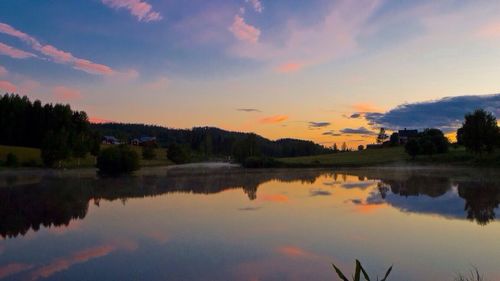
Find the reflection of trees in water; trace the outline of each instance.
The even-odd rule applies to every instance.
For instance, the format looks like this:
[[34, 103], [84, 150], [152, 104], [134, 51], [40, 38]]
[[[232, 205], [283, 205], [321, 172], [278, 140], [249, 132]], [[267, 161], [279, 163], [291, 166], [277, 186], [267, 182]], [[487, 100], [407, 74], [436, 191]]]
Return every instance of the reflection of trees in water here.
[[148, 175], [133, 177], [105, 178], [64, 178], [44, 177], [30, 178], [30, 182], [23, 182], [23, 178], [9, 177], [6, 182], [8, 186], [0, 186], [0, 236], [5, 237], [14, 237], [20, 234], [24, 235], [31, 229], [37, 231], [42, 226], [47, 227], [68, 225], [71, 220], [82, 219], [87, 215], [89, 200], [93, 200], [97, 206], [101, 200], [113, 201], [118, 200], [124, 202], [129, 198], [138, 198], [154, 196], [170, 193], [212, 194], [231, 189], [242, 189], [250, 200], [255, 200], [257, 196], [257, 189], [261, 184], [271, 181], [313, 183], [320, 176], [325, 173], [318, 170], [294, 171], [278, 170], [269, 172], [243, 170], [239, 171], [212, 171], [201, 173], [197, 173], [178, 171], [170, 172], [166, 175]]
[[382, 179], [382, 182], [390, 186], [391, 192], [398, 195], [407, 197], [412, 196], [426, 195], [432, 197], [438, 197], [443, 195], [451, 189], [451, 182], [449, 178], [443, 177], [424, 177], [416, 175], [412, 175], [407, 178], [403, 180]]
[[494, 220], [495, 220], [495, 209], [499, 207], [500, 193], [500, 187], [497, 183], [487, 182], [481, 182], [463, 181], [458, 183], [458, 193], [461, 198], [465, 199], [465, 206], [464, 208], [467, 213], [467, 219], [474, 221], [481, 225], [485, 225]]

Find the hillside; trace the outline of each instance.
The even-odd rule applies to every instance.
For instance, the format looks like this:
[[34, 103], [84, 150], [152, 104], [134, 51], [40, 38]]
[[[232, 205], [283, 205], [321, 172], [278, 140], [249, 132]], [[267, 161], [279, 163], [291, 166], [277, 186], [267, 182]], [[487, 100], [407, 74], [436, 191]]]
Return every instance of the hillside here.
[[103, 136], [112, 135], [125, 142], [140, 136], [151, 136], [157, 138], [160, 146], [165, 147], [173, 143], [188, 145], [194, 151], [203, 154], [218, 156], [228, 156], [232, 154], [233, 144], [250, 136], [254, 137], [260, 151], [263, 155], [271, 157], [290, 157], [316, 155], [330, 153], [331, 150], [323, 146], [310, 141], [286, 138], [273, 141], [258, 135], [250, 133], [227, 131], [222, 129], [211, 127], [195, 127], [191, 129], [175, 129], [152, 125], [136, 124], [110, 123], [92, 124], [91, 128]]

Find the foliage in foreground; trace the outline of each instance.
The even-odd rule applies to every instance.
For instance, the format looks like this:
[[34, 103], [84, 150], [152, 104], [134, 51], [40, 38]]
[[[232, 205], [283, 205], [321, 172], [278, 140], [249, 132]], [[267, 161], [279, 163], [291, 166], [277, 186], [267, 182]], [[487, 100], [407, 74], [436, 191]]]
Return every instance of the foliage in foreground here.
[[[354, 275], [352, 277], [352, 281], [361, 281], [362, 279], [361, 280], [362, 276], [366, 281], [371, 281], [370, 277], [362, 266], [358, 259], [357, 261], [356, 259], [356, 264], [355, 271]], [[332, 265], [336, 272], [339, 278], [343, 281], [349, 281], [349, 280], [341, 270], [334, 264], [332, 264]], [[380, 281], [386, 281], [388, 277], [392, 270], [392, 267], [393, 266], [389, 267], [384, 276], [382, 280], [381, 278]], [[379, 280], [378, 275], [376, 280]]]
[[460, 273], [454, 280], [455, 281], [483, 281], [485, 280], [483, 276], [479, 273], [479, 270], [475, 267], [473, 267], [466, 276]]
[[103, 174], [114, 175], [125, 173], [130, 173], [139, 169], [139, 157], [137, 152], [133, 150], [129, 147], [124, 145], [118, 146], [113, 146], [102, 150], [99, 155], [97, 159], [97, 168], [99, 169], [99, 173]]

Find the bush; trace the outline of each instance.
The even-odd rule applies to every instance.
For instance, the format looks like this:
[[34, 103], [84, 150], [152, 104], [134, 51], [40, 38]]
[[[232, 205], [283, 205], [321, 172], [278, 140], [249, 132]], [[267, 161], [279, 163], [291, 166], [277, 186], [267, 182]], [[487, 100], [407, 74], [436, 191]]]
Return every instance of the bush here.
[[167, 158], [176, 164], [180, 164], [187, 163], [190, 161], [190, 153], [188, 148], [174, 143], [174, 144], [169, 145], [167, 151]]
[[142, 149], [142, 155], [143, 159], [150, 160], [155, 159], [156, 157], [155, 151], [154, 147], [150, 146], [143, 146]]
[[12, 153], [8, 153], [6, 157], [5, 165], [9, 167], [17, 167], [18, 165], [18, 159], [16, 155]]
[[254, 157], [248, 157], [242, 162], [243, 167], [248, 168], [268, 168], [279, 167], [280, 163], [272, 158], [266, 157], [258, 157], [252, 156]]
[[113, 175], [125, 173], [130, 173], [139, 169], [139, 158], [138, 154], [127, 146], [123, 145], [124, 146], [113, 146], [102, 150], [97, 158], [97, 167], [100, 173]]

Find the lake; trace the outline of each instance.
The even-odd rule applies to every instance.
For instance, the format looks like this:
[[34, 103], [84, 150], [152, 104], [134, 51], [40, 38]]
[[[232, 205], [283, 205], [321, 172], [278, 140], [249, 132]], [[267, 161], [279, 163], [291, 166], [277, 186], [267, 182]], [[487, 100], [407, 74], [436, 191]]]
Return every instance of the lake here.
[[464, 169], [394, 168], [329, 170], [247, 170], [236, 168], [203, 169], [199, 168], [182, 169], [147, 168], [136, 175], [116, 178], [98, 178], [92, 170], [59, 172], [49, 171], [0, 172], [0, 280], [337, 280], [331, 266], [332, 262], [348, 272], [352, 270], [356, 258], [360, 259], [370, 273], [381, 275], [393, 263], [394, 269], [389, 280], [452, 280], [458, 272], [466, 272], [474, 265], [491, 280], [500, 280], [500, 222], [496, 219], [500, 198], [500, 172]]

